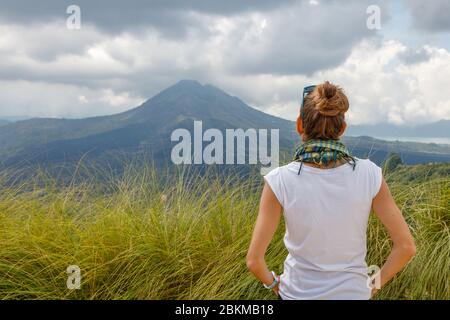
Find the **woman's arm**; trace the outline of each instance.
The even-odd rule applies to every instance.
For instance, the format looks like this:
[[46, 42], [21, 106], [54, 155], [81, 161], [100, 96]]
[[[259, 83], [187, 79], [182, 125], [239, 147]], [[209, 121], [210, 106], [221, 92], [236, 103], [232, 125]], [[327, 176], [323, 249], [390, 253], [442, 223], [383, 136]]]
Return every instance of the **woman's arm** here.
[[[408, 226], [394, 200], [384, 179], [383, 180], [380, 190], [374, 199], [372, 205], [375, 213], [386, 229], [393, 242], [393, 246], [390, 254], [380, 271], [381, 278], [380, 289], [389, 281], [399, 272], [416, 253], [416, 247]], [[373, 290], [374, 294], [379, 288]]]
[[[273, 276], [269, 270], [265, 261], [265, 254], [268, 247], [278, 226], [281, 215], [281, 206], [275, 195], [267, 183], [264, 186], [261, 198], [259, 211], [246, 259], [248, 269], [262, 282], [267, 285], [269, 285], [274, 281]], [[278, 285], [273, 289], [278, 295]]]

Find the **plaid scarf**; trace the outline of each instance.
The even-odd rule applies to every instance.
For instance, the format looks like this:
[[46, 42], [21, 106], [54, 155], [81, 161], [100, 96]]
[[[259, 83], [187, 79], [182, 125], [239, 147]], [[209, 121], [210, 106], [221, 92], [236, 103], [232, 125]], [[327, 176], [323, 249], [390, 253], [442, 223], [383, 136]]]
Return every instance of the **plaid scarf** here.
[[334, 161], [336, 166], [336, 160], [344, 159], [348, 163], [352, 165], [354, 170], [356, 165], [356, 161], [354, 157], [349, 152], [344, 144], [339, 140], [309, 140], [300, 145], [296, 150], [293, 161], [301, 162], [300, 168], [298, 173], [299, 175], [303, 164], [303, 162], [310, 163], [327, 166], [330, 162]]

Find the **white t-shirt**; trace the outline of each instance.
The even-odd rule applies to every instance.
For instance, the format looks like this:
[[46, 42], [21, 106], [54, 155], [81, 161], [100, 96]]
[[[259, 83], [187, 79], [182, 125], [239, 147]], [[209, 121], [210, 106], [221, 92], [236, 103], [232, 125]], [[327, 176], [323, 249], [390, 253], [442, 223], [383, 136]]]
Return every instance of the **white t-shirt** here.
[[273, 191], [283, 208], [286, 226], [284, 242], [289, 253], [285, 261], [279, 291], [281, 299], [370, 299], [371, 291], [367, 285], [366, 242], [366, 232], [372, 201], [380, 189], [382, 180], [381, 168], [369, 160], [356, 158], [356, 167], [346, 164], [331, 169], [321, 169], [303, 164], [300, 174], [298, 174], [300, 162], [293, 162], [273, 170], [263, 177]]

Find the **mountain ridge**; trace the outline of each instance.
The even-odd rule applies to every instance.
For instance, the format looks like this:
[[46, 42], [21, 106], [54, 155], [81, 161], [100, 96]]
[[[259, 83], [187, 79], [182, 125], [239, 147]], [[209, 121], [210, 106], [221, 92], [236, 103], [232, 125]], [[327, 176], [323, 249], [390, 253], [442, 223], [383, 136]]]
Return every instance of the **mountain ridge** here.
[[[172, 131], [179, 128], [184, 128], [192, 132], [194, 120], [202, 120], [204, 129], [215, 128], [222, 130], [230, 128], [280, 129], [280, 148], [289, 152], [300, 141], [295, 129], [295, 122], [272, 116], [249, 106], [237, 97], [232, 96], [212, 85], [207, 84], [203, 85], [194, 80], [182, 80], [163, 90], [135, 108], [117, 114], [78, 119], [64, 119], [38, 118], [16, 122], [0, 127], [0, 152], [4, 166], [11, 166], [24, 161], [29, 163], [42, 164], [69, 161], [76, 161], [85, 155], [107, 158], [111, 152], [123, 152], [134, 153], [143, 151], [148, 152], [162, 163], [169, 162], [171, 145], [170, 136]], [[423, 144], [400, 144], [362, 137], [358, 138], [344, 137], [347, 144], [361, 156], [370, 155], [380, 163], [389, 152], [402, 151], [406, 160], [411, 163], [433, 161], [443, 162], [450, 161], [450, 151], [443, 147]], [[372, 152], [376, 145], [377, 153]]]
[[435, 138], [450, 138], [450, 120], [445, 120], [443, 119], [432, 123], [420, 124], [413, 126], [399, 126], [387, 123], [383, 123], [370, 125], [349, 125], [347, 131], [347, 135], [366, 135], [380, 137], [421, 137], [426, 138], [430, 137]]
[[167, 156], [167, 146], [171, 147], [170, 136], [171, 132], [178, 128], [185, 128], [191, 131], [194, 120], [202, 120], [205, 128], [216, 128], [220, 129], [233, 128], [263, 128], [267, 129], [276, 128], [283, 132], [280, 136], [280, 143], [286, 147], [291, 141], [289, 137], [293, 134], [294, 126], [291, 122], [264, 113], [248, 106], [240, 100], [211, 85], [202, 85], [195, 81], [189, 81], [183, 80], [160, 92], [137, 107], [127, 111], [109, 116], [94, 117], [82, 119], [34, 119], [22, 121], [9, 125], [5, 128], [0, 127], [0, 153], [4, 159], [3, 164], [10, 165], [18, 162], [22, 159], [32, 159], [37, 162], [58, 161], [77, 158], [86, 153], [96, 154], [113, 150], [125, 150], [134, 152], [143, 146], [150, 147], [152, 152], [163, 153]]

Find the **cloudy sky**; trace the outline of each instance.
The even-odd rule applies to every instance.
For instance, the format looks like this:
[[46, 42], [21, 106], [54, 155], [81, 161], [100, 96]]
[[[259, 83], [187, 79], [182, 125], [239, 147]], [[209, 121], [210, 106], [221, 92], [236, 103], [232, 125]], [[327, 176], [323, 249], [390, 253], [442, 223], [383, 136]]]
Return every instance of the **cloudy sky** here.
[[[399, 124], [415, 124], [450, 118], [450, 0], [402, 0], [398, 1], [378, 0], [207, 0], [131, 0], [127, 1], [111, 0], [42, 0], [38, 2], [19, 0], [0, 0], [0, 117], [20, 116], [59, 117], [75, 118], [116, 113], [135, 107], [164, 88], [182, 79], [193, 79], [219, 87], [249, 104], [266, 112], [289, 119], [295, 119], [299, 107], [298, 98], [303, 86], [328, 80], [342, 86], [349, 95], [351, 107], [348, 117], [352, 124], [387, 122]], [[67, 28], [67, 6], [77, 4], [81, 10], [81, 28], [77, 30]], [[375, 3], [381, 10], [381, 28], [370, 30], [367, 26], [367, 7]]]

